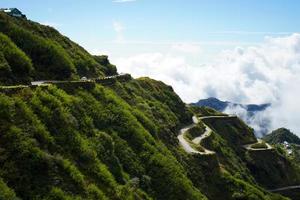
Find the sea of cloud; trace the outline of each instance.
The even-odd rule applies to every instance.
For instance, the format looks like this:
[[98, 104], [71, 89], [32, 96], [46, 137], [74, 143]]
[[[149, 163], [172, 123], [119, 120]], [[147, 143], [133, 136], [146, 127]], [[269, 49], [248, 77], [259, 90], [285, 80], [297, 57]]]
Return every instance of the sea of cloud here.
[[300, 58], [300, 34], [294, 34], [284, 37], [266, 37], [264, 41], [259, 45], [245, 47], [243, 48], [237, 47], [231, 50], [223, 51], [220, 55], [216, 55], [215, 61], [209, 64], [190, 64], [188, 54], [195, 54], [200, 48], [193, 46], [193, 44], [178, 44], [170, 46], [174, 51], [170, 53], [153, 52], [155, 53], [144, 53], [126, 57], [115, 58], [113, 61], [118, 67], [119, 71], [131, 73], [134, 77], [147, 76], [163, 81], [172, 86], [179, 96], [187, 103], [194, 102], [207, 97], [216, 97], [221, 99], [244, 104], [249, 103], [259, 104], [262, 103], [270, 103], [273, 105], [264, 112], [259, 114], [250, 124], [255, 127], [263, 120], [269, 119], [270, 123], [266, 128], [270, 130], [281, 127], [285, 127], [290, 129], [297, 134], [300, 134]]

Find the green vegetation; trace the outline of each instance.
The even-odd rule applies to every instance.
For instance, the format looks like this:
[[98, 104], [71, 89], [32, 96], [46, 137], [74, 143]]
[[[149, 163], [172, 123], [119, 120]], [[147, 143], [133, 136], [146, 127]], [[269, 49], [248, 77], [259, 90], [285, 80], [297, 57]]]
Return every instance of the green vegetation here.
[[300, 146], [296, 145], [291, 145], [292, 153], [293, 151], [292, 156], [292, 158], [295, 162], [296, 163], [300, 166]]
[[252, 145], [251, 144], [251, 148], [256, 149], [267, 149], [268, 147], [265, 142], [258, 142], [260, 143], [256, 143]]
[[201, 122], [200, 121], [197, 125], [188, 130], [186, 134], [185, 134], [187, 137], [188, 138], [191, 140], [195, 138], [196, 137], [198, 137], [204, 133], [206, 129], [203, 123]]
[[184, 138], [189, 144], [192, 148], [200, 152], [205, 152], [205, 150], [200, 144], [196, 144], [192, 142], [192, 138], [193, 139], [190, 135], [189, 136], [187, 132], [185, 135], [184, 133]]
[[190, 107], [189, 107], [191, 111], [192, 112], [196, 114], [196, 115], [200, 117], [203, 116], [227, 116], [227, 114], [222, 113], [213, 109], [209, 107], [202, 107], [190, 105]]
[[[190, 116], [185, 108], [184, 104], [175, 104], [171, 101], [181, 102], [169, 87], [159, 82], [148, 79], [130, 81], [123, 85], [117, 82], [112, 88], [126, 94], [125, 88], [130, 86], [134, 89], [144, 84], [143, 89], [136, 91], [130, 100], [136, 102], [154, 104], [158, 107], [143, 111], [135, 106], [131, 106], [117, 95], [113, 90], [97, 85], [93, 88], [86, 89], [82, 88], [63, 90], [53, 86], [33, 89], [25, 88], [17, 93], [10, 95], [0, 95], [0, 148], [1, 152], [0, 161], [0, 176], [3, 181], [2, 187], [5, 195], [17, 196], [22, 199], [165, 199], [205, 199], [203, 192], [206, 196], [213, 197], [228, 195], [228, 199], [234, 199], [233, 193], [239, 191], [243, 184], [236, 184], [235, 189], [217, 190], [212, 188], [221, 188], [216, 184], [225, 184], [229, 180], [233, 179], [239, 182], [243, 180], [245, 185], [249, 185], [242, 190], [247, 194], [253, 192], [250, 188], [255, 184], [243, 164], [225, 141], [215, 134], [210, 140], [213, 150], [218, 151], [219, 159], [228, 175], [224, 178], [223, 172], [219, 170], [217, 158], [213, 156], [204, 157], [205, 161], [200, 165], [194, 160], [186, 160], [187, 154], [181, 151], [177, 145], [173, 145], [173, 141], [164, 139], [168, 137], [173, 138], [172, 134], [168, 136], [162, 131], [173, 131], [182, 124], [187, 123]], [[262, 192], [264, 200], [270, 195], [260, 188], [256, 188], [254, 196], [259, 199]], [[206, 180], [206, 173], [215, 173], [211, 180]], [[204, 176], [200, 179], [195, 179], [190, 176], [195, 174]], [[170, 121], [169, 115], [177, 121]], [[192, 170], [191, 165], [196, 165]]]
[[37, 23], [26, 20], [11, 17], [1, 12], [0, 17], [0, 84], [5, 85], [20, 83], [27, 84], [31, 79], [40, 80], [55, 80], [78, 79], [83, 76], [91, 78], [103, 77], [105, 75], [115, 75], [117, 72], [115, 66], [110, 64], [106, 56], [92, 56], [81, 47], [60, 34], [58, 31], [50, 27], [41, 25]]
[[[58, 198], [97, 199], [146, 199], [151, 197], [157, 199], [201, 199], [205, 197], [194, 187], [169, 151], [152, 136], [142, 125], [139, 120], [143, 122], [148, 129], [154, 131], [153, 124], [144, 116], [115, 95], [111, 90], [98, 86], [91, 90], [78, 89], [69, 94], [50, 85], [47, 89], [38, 88], [33, 91], [28, 88], [13, 96], [0, 95], [0, 132], [1, 162], [0, 176], [6, 182], [9, 189], [7, 193], [13, 192], [22, 199], [54, 199]], [[130, 113], [137, 113], [138, 118]]]
[[245, 161], [249, 169], [255, 178], [257, 182], [267, 188], [277, 188], [292, 185], [298, 185], [300, 182], [300, 172], [299, 167], [296, 166], [294, 162], [293, 162], [288, 158], [284, 155], [279, 153], [275, 150], [269, 150], [267, 151], [248, 151], [245, 156]]
[[[191, 119], [192, 115], [187, 109], [185, 105], [172, 88], [159, 81], [155, 81], [148, 78], [140, 78], [140, 79], [128, 81], [123, 84], [118, 83], [111, 86], [112, 89], [124, 100], [135, 109], [134, 115], [136, 115], [140, 122], [142, 122], [150, 133], [155, 137], [157, 137], [165, 143], [169, 148], [173, 149], [178, 143], [177, 136], [177, 132], [183, 125], [192, 123]], [[142, 113], [144, 117], [140, 117]]]
[[282, 143], [286, 141], [286, 142], [300, 145], [300, 139], [297, 135], [293, 134], [290, 130], [284, 128], [280, 128], [280, 129], [275, 130], [270, 133], [271, 134], [266, 135], [263, 139], [267, 142], [271, 144], [278, 144]]
[[285, 199], [278, 195], [271, 194], [259, 187], [255, 185], [255, 181], [250, 172], [245, 164], [233, 150], [229, 147], [228, 143], [217, 134], [215, 132], [205, 140], [203, 145], [207, 148], [215, 151], [217, 154], [201, 156], [187, 156], [184, 154], [179, 154], [178, 158], [187, 171], [188, 172], [188, 176], [193, 182], [195, 186], [201, 188], [203, 193], [210, 199], [218, 200], [253, 199], [259, 200], [262, 199]]
[[254, 130], [248, 126], [242, 121], [239, 118], [235, 117], [231, 117], [227, 118], [221, 118], [217, 119], [211, 118], [204, 119], [203, 121], [211, 127], [227, 141], [228, 141], [232, 148], [236, 150], [242, 147], [242, 145], [251, 143], [255, 143], [257, 140], [254, 134]]
[[[117, 74], [116, 66], [110, 64], [107, 56], [92, 56], [79, 46], [53, 29], [30, 21], [10, 17], [0, 12], [0, 84], [0, 113], [0, 200], [34, 199], [51, 200], [63, 199], [90, 200], [96, 199], [131, 200], [149, 199], [168, 200], [197, 200], [201, 199], [228, 200], [244, 199], [248, 200], [283, 200], [283, 197], [267, 192], [256, 183], [268, 187], [268, 181], [275, 185], [297, 183], [299, 174], [291, 160], [274, 150], [271, 155], [252, 154], [242, 149], [241, 144], [257, 141], [252, 130], [237, 118], [232, 117], [227, 119], [205, 121], [214, 131], [211, 136], [204, 139], [201, 144], [205, 148], [213, 150], [217, 154], [203, 155], [188, 154], [179, 146], [177, 136], [179, 129], [192, 123], [192, 112], [198, 116], [209, 115], [225, 115], [211, 109], [203, 108], [187, 107], [169, 85], [147, 78], [131, 79], [130, 75], [121, 80], [115, 79], [108, 84], [101, 82], [89, 82], [77, 81], [81, 77], [100, 77]], [[61, 79], [65, 81], [44, 86], [25, 86], [33, 79]], [[201, 135], [205, 130], [205, 126], [201, 122], [186, 134], [189, 139]], [[196, 149], [203, 151], [202, 146], [193, 144]], [[274, 170], [275, 178], [269, 177]], [[284, 174], [285, 169], [288, 173]]]
[[281, 187], [284, 185], [296, 185], [300, 183], [300, 171], [296, 162], [286, 157], [286, 155], [274, 150], [262, 151], [247, 151], [243, 148], [243, 144], [255, 143], [256, 144], [251, 147], [258, 148], [266, 147], [266, 144], [257, 142], [252, 129], [239, 119], [236, 117], [231, 117], [227, 118], [211, 119], [210, 118], [202, 120], [215, 132], [201, 144], [205, 146], [205, 147], [216, 152], [220, 163], [222, 167], [222, 169], [228, 172], [233, 176], [251, 183], [257, 182], [267, 188], [276, 188]]
[[117, 73], [117, 69], [115, 65], [110, 64], [109, 59], [108, 61], [108, 56], [103, 55], [101, 56], [93, 56], [93, 57], [97, 63], [101, 65], [102, 66], [106, 66], [103, 70], [105, 74], [105, 75], [109, 76], [116, 75]]
[[5, 35], [0, 32], [0, 82], [7, 84], [18, 83], [28, 83], [30, 80], [30, 74], [32, 73], [33, 69], [31, 61], [22, 50], [21, 50]]

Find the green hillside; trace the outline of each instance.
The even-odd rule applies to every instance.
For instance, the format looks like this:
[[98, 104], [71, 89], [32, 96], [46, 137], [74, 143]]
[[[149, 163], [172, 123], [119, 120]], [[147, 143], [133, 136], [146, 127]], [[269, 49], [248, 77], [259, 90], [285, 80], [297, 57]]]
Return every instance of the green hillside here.
[[289, 130], [285, 128], [279, 128], [279, 129], [272, 131], [270, 134], [266, 135], [263, 139], [269, 143], [274, 144], [280, 144], [286, 142], [300, 145], [300, 138], [296, 135], [294, 134]]
[[45, 26], [28, 20], [11, 17], [1, 12], [0, 13], [0, 39], [1, 43], [0, 50], [0, 71], [1, 77], [0, 84], [4, 85], [18, 83], [27, 83], [31, 80], [54, 80], [77, 79], [84, 76], [91, 78], [95, 78], [107, 75], [112, 75], [116, 74], [116, 67], [110, 64], [106, 56], [93, 56], [91, 55], [81, 47], [67, 38], [51, 27]]
[[[172, 88], [162, 82], [147, 78], [132, 79], [129, 75], [119, 78], [100, 79], [99, 81], [69, 81], [78, 79], [82, 76], [93, 77], [102, 77], [116, 74], [116, 67], [109, 63], [108, 56], [93, 56], [52, 28], [22, 19], [12, 18], [0, 12], [0, 78], [2, 86], [0, 88], [0, 200], [74, 200], [96, 200], [100, 199], [127, 200], [155, 199], [160, 200], [199, 200], [203, 199], [222, 200], [283, 200], [288, 198], [266, 191], [266, 189], [292, 184], [299, 184], [299, 171], [292, 161], [274, 149], [263, 152], [247, 150], [243, 145], [257, 142], [252, 129], [238, 118], [222, 114], [210, 109], [197, 109], [186, 106]], [[204, 133], [207, 125], [212, 129], [212, 134], [197, 145], [215, 152], [205, 155], [186, 152], [178, 141], [179, 130], [192, 124], [192, 115], [213, 117], [200, 121], [197, 126], [189, 131], [189, 137], [193, 138]], [[30, 86], [26, 84], [33, 79], [59, 79], [64, 81], [38, 86]], [[225, 118], [214, 119], [214, 114]], [[289, 170], [282, 176], [282, 170]], [[273, 171], [276, 177], [270, 177]]]

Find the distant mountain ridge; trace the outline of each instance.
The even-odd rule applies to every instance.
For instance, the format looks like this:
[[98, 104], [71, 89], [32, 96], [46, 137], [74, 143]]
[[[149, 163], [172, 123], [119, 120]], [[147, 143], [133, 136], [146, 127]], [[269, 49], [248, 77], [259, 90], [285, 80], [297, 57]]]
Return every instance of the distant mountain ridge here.
[[227, 101], [222, 101], [216, 98], [212, 97], [209, 98], [200, 100], [196, 103], [192, 103], [192, 105], [210, 107], [218, 111], [222, 112], [229, 106], [239, 106], [245, 109], [253, 114], [253, 112], [263, 111], [268, 108], [271, 104], [268, 103], [264, 104], [258, 104], [260, 105], [254, 104], [244, 104], [234, 103]]
[[259, 137], [266, 135], [269, 132], [270, 122], [269, 118], [264, 115], [264, 111], [265, 111], [272, 105], [268, 103], [264, 104], [243, 104], [235, 103], [227, 101], [222, 101], [216, 98], [212, 97], [210, 98], [200, 100], [196, 103], [192, 103], [191, 105], [202, 107], [209, 107], [214, 109], [220, 112], [223, 112], [227, 114], [234, 114], [238, 116], [244, 120], [247, 124], [254, 128], [256, 136]]

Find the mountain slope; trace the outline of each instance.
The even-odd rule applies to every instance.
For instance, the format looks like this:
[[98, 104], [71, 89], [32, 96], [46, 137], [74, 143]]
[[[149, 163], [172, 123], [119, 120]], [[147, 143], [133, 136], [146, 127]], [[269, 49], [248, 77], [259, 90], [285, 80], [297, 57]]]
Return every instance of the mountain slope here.
[[[4, 65], [5, 67], [1, 67], [1, 73], [7, 73], [6, 79], [1, 82], [5, 84], [18, 83], [27, 83], [31, 80], [52, 80], [56, 79], [60, 80], [65, 79], [78, 79], [84, 76], [91, 78], [102, 77], [105, 75], [111, 75], [116, 74], [116, 68], [108, 62], [107, 57], [95, 57], [91, 55], [81, 47], [67, 38], [51, 27], [41, 25], [37, 23], [28, 20], [11, 17], [0, 11], [0, 38], [2, 45], [0, 46], [2, 53], [0, 56], [0, 66]], [[18, 77], [14, 78], [18, 73], [23, 75], [22, 79]], [[22, 66], [18, 64], [23, 63]]]
[[[101, 195], [110, 199], [125, 199], [125, 194], [129, 194], [128, 199], [145, 195], [138, 187], [150, 187], [152, 196], [158, 199], [171, 199], [185, 197], [192, 199], [201, 199], [201, 193], [195, 189], [179, 167], [177, 162], [166, 149], [157, 142], [133, 114], [135, 110], [119, 98], [110, 90], [98, 85], [90, 91], [79, 89], [73, 93], [69, 94], [53, 86], [47, 89], [25, 90], [13, 96], [0, 95], [1, 115], [1, 160], [1, 176], [21, 199], [31, 199], [40, 196], [44, 198], [60, 194], [65, 195], [69, 193], [82, 198], [90, 198], [94, 195]], [[140, 113], [141, 120], [148, 121], [144, 115]], [[142, 186], [136, 185], [140, 180]], [[164, 180], [169, 184], [161, 184]]]
[[[256, 200], [287, 199], [264, 190], [265, 185], [257, 180], [266, 180], [270, 177], [260, 176], [252, 171], [248, 164], [251, 160], [254, 166], [260, 166], [259, 170], [265, 170], [264, 165], [259, 165], [256, 158], [248, 160], [246, 154], [247, 150], [242, 145], [246, 143], [256, 142], [252, 129], [247, 126], [238, 118], [216, 121], [211, 119], [205, 121], [214, 132], [200, 144], [217, 153], [209, 155], [196, 155], [185, 152], [179, 144], [177, 136], [180, 129], [192, 123], [192, 116], [225, 115], [213, 110], [188, 108], [171, 87], [161, 82], [146, 78], [133, 79], [129, 78], [123, 80], [111, 78], [106, 82], [81, 81], [77, 82], [69, 81], [84, 75], [98, 77], [117, 73], [114, 66], [109, 63], [106, 56], [94, 57], [51, 28], [42, 26], [33, 22], [12, 18], [0, 13], [0, 30], [1, 34], [0, 55], [1, 64], [12, 76], [8, 78], [4, 75], [0, 76], [2, 83], [24, 84], [34, 78], [63, 79], [64, 81], [35, 86], [4, 86], [0, 88], [0, 199], [43, 199], [47, 200], [68, 199], [86, 199], [90, 200], [103, 199], [120, 199], [138, 200], [142, 199], [175, 200], [187, 199], [192, 200], [206, 199], [221, 200], [226, 199], [230, 200], [243, 199]], [[11, 57], [24, 64], [20, 69]], [[267, 166], [272, 164], [273, 160], [265, 159]], [[298, 173], [291, 166], [290, 173]], [[286, 178], [282, 177], [282, 182], [287, 183]], [[18, 74], [14, 72], [26, 69]], [[198, 129], [200, 135], [204, 129]], [[197, 130], [193, 135], [197, 136]]]
[[263, 139], [268, 142], [272, 144], [281, 144], [285, 142], [286, 140], [286, 142], [300, 145], [300, 138], [296, 135], [294, 134], [289, 130], [285, 128], [279, 128], [279, 129], [272, 131], [270, 134], [266, 135]]

